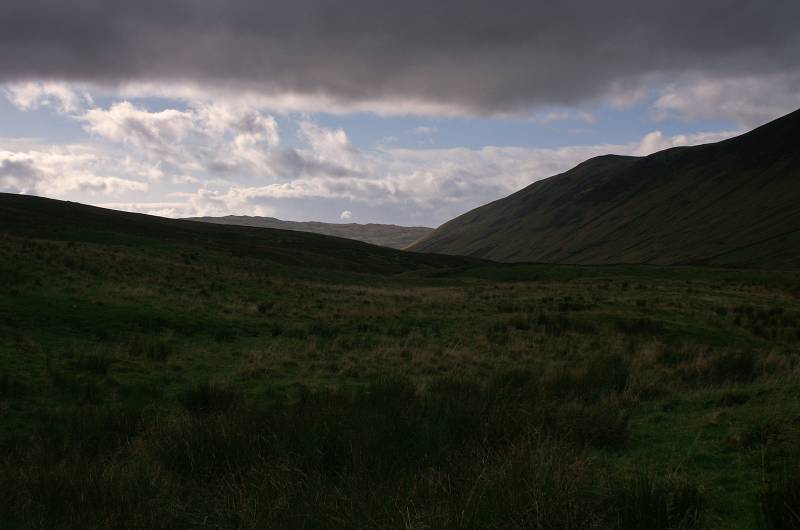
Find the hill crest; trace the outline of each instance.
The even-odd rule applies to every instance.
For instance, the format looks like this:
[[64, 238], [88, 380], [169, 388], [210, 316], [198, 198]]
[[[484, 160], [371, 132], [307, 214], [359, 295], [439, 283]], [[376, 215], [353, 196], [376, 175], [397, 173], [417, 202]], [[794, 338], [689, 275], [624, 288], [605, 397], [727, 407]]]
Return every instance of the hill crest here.
[[192, 217], [187, 220], [218, 224], [271, 228], [307, 232], [346, 238], [386, 247], [398, 249], [404, 249], [432, 232], [433, 228], [414, 226], [410, 227], [388, 224], [365, 223], [328, 223], [313, 221], [303, 222], [287, 221], [271, 217], [229, 215], [218, 217]]
[[800, 268], [800, 200], [800, 110], [744, 134], [713, 144], [672, 148], [644, 157], [608, 155], [592, 158], [563, 173], [537, 182], [507, 197], [473, 210], [447, 222], [409, 250], [471, 256], [499, 261], [592, 264], [624, 263], [689, 264], [776, 268]]

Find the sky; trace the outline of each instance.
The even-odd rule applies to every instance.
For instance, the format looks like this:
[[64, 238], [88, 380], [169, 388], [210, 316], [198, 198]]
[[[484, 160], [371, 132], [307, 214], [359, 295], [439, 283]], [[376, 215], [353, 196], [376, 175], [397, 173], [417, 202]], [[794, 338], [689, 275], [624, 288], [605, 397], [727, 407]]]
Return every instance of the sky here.
[[642, 156], [665, 148], [717, 141], [745, 132], [800, 107], [800, 3], [795, 0], [617, 0], [396, 1], [150, 0], [110, 2], [99, 0], [4, 0], [0, 5], [0, 191], [37, 195], [162, 216], [261, 215], [296, 221], [373, 222], [434, 227], [462, 213], [568, 169], [590, 157], [610, 153]]

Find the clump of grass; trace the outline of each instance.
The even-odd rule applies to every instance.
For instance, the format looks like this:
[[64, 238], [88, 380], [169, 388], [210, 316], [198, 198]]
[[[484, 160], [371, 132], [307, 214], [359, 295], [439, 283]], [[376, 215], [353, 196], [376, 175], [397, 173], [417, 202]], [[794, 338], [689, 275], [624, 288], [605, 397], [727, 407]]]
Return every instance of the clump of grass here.
[[612, 485], [612, 492], [614, 521], [617, 528], [631, 530], [657, 530], [690, 529], [699, 527], [704, 507], [703, 497], [696, 485], [684, 479], [676, 478], [661, 478], [651, 471], [644, 471], [631, 478]]
[[233, 329], [229, 327], [219, 327], [214, 333], [214, 341], [221, 343], [229, 343], [234, 342], [237, 338], [237, 332]]
[[766, 479], [763, 485], [760, 500], [760, 518], [761, 528], [765, 530], [800, 530], [800, 464], [792, 467], [786, 467], [779, 471], [771, 473]]
[[744, 391], [734, 391], [736, 390], [726, 392], [721, 396], [718, 402], [720, 406], [728, 407], [739, 406], [744, 404], [750, 401], [751, 397], [749, 393]]
[[175, 341], [171, 339], [168, 335], [162, 335], [150, 336], [142, 334], [135, 335], [130, 344], [129, 349], [130, 353], [135, 356], [143, 356], [152, 361], [160, 362], [164, 362], [175, 353]]
[[125, 462], [70, 458], [53, 465], [45, 465], [35, 459], [35, 454], [7, 454], [0, 458], [0, 495], [4, 499], [0, 506], [0, 525], [4, 528], [136, 528], [168, 529], [185, 526], [189, 522], [169, 510], [159, 509], [160, 502], [168, 493], [170, 485], [150, 469], [146, 462], [131, 460]]
[[622, 393], [627, 386], [630, 375], [630, 362], [619, 355], [601, 355], [590, 358], [584, 372], [581, 383], [583, 387], [595, 395], [600, 395], [604, 393]]
[[560, 337], [569, 332], [573, 332], [579, 334], [590, 334], [596, 331], [595, 326], [590, 322], [582, 320], [570, 318], [560, 313], [556, 316], [552, 316], [542, 312], [537, 318], [536, 323], [544, 332], [547, 336], [554, 337]]
[[28, 389], [27, 385], [18, 378], [14, 378], [6, 373], [0, 373], [0, 398], [7, 399], [18, 398], [22, 397], [27, 393]]
[[499, 320], [490, 323], [486, 328], [486, 338], [489, 343], [495, 345], [504, 345], [508, 343], [509, 339], [509, 332], [508, 321], [504, 320]]
[[78, 356], [72, 363], [78, 369], [98, 375], [106, 375], [114, 361], [110, 356], [96, 353], [85, 353]]
[[156, 341], [149, 344], [145, 354], [148, 359], [159, 362], [165, 362], [174, 352], [174, 348], [171, 342], [162, 338], [162, 339]]
[[235, 404], [238, 396], [230, 390], [209, 382], [205, 381], [200, 383], [195, 383], [185, 390], [180, 397], [180, 401], [184, 408], [192, 413], [199, 414], [206, 414], [228, 410]]
[[[451, 469], [450, 476], [456, 481], [448, 486], [446, 482], [424, 480], [421, 484], [429, 483], [438, 487], [423, 490], [421, 500], [428, 496], [434, 502], [426, 503], [423, 521], [434, 527], [439, 526], [437, 519], [445, 523], [442, 527], [469, 528], [493, 528], [592, 529], [604, 527], [606, 516], [600, 484], [601, 480], [591, 464], [569, 447], [554, 441], [533, 437], [502, 450], [483, 450], [467, 454], [475, 463], [471, 465], [464, 463], [461, 470]], [[435, 510], [436, 503], [444, 503], [445, 510]]]
[[765, 416], [756, 419], [752, 422], [747, 424], [740, 434], [739, 438], [741, 446], [745, 448], [767, 447], [775, 444], [784, 441], [787, 435], [787, 426], [781, 417]]
[[710, 363], [706, 371], [706, 376], [716, 383], [728, 382], [744, 382], [752, 380], [755, 376], [756, 366], [756, 355], [750, 351], [733, 351], [731, 352], [723, 352], [711, 358]]
[[594, 403], [574, 402], [565, 404], [556, 409], [555, 432], [563, 438], [579, 446], [588, 446], [605, 449], [620, 449], [625, 446], [629, 438], [629, 414], [614, 401], [610, 400], [602, 400]]
[[655, 359], [660, 363], [669, 366], [675, 366], [692, 361], [697, 356], [697, 352], [687, 348], [678, 348], [674, 347], [665, 348], [659, 351]]
[[627, 319], [619, 320], [616, 325], [617, 330], [624, 334], [633, 335], [646, 335], [655, 336], [663, 334], [665, 330], [663, 323], [649, 318], [640, 317], [640, 318]]
[[608, 395], [622, 393], [627, 386], [630, 375], [630, 362], [618, 355], [598, 355], [591, 358], [582, 366], [569, 366], [558, 369], [549, 375], [544, 382], [545, 394], [552, 399], [594, 399]]

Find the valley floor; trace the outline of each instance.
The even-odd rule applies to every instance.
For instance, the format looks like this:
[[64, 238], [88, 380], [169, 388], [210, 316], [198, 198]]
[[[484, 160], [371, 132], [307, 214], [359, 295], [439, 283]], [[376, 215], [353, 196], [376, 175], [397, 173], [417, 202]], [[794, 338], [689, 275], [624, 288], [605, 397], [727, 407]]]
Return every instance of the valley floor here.
[[800, 273], [646, 267], [573, 267], [481, 264], [377, 274], [274, 266], [262, 260], [217, 249], [199, 255], [192, 247], [5, 236], [0, 239], [0, 502], [2, 528], [255, 528], [278, 527], [329, 528], [797, 528], [800, 499]]

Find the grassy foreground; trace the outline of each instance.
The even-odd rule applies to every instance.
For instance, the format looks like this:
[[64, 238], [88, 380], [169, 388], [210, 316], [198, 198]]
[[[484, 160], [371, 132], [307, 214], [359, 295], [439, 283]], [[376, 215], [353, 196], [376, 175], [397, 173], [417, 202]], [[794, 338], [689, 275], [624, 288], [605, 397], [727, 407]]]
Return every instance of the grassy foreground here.
[[[395, 253], [314, 236], [166, 223], [149, 231], [126, 224], [91, 223], [79, 215], [53, 229], [34, 220], [27, 224], [7, 212], [0, 230], [0, 460], [0, 528], [614, 528], [800, 528], [800, 274], [683, 268], [514, 266]], [[373, 253], [359, 269], [360, 248]], [[296, 262], [285, 262], [297, 245]], [[149, 219], [130, 217], [148, 228]]]

